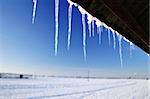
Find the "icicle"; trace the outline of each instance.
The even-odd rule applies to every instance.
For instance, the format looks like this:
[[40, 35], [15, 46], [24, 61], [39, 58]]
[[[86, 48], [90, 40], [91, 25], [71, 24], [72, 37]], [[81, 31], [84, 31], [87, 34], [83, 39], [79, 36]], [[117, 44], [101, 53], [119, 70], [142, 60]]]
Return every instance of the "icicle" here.
[[101, 43], [101, 26], [97, 26], [98, 39], [99, 39], [99, 46]]
[[115, 33], [116, 32], [112, 31], [113, 36], [113, 40], [114, 44], [113, 43], [114, 47], [114, 51], [116, 47], [116, 42]]
[[110, 30], [112, 32], [114, 45], [114, 50], [116, 47], [116, 41], [115, 34], [119, 35], [119, 34], [116, 30], [116, 33], [112, 28], [108, 26], [104, 23], [102, 23], [102, 27], [103, 25], [108, 31], [107, 30], [108, 34], [108, 36], [109, 46], [111, 42], [111, 37], [110, 37], [111, 35]]
[[102, 34], [101, 30], [101, 26], [99, 26], [98, 29], [99, 40], [99, 44], [101, 44], [101, 34]]
[[113, 45], [115, 51], [116, 46], [116, 42], [115, 31], [110, 27], [109, 29], [111, 30], [113, 37]]
[[91, 23], [88, 24], [89, 33], [89, 37], [91, 37]]
[[55, 56], [57, 56], [58, 44], [58, 23], [59, 9], [59, 0], [55, 0]]
[[131, 47], [129, 49], [130, 53], [130, 58], [132, 55], [132, 51], [134, 48], [134, 44], [130, 41], [124, 37], [123, 38], [126, 42], [130, 44], [129, 46]]
[[121, 69], [123, 69], [123, 65], [122, 56], [122, 37], [123, 36], [119, 35], [119, 53], [121, 66]]
[[82, 18], [82, 24], [83, 30], [82, 28], [83, 32], [83, 47], [84, 59], [86, 62], [86, 29], [85, 16], [86, 12], [82, 7], [78, 6], [79, 11], [81, 12]]
[[130, 42], [130, 58], [132, 55], [132, 51], [134, 48], [134, 46], [132, 42]]
[[97, 32], [98, 35], [100, 31], [100, 27], [96, 26]]
[[85, 61], [86, 59], [86, 32], [85, 19], [85, 14], [82, 14], [82, 18], [83, 30], [83, 46], [84, 56]]
[[33, 9], [32, 20], [32, 24], [34, 24], [35, 20], [36, 13], [37, 5], [38, 0], [32, 0], [33, 2]]
[[97, 28], [97, 32], [99, 36], [99, 44], [101, 44], [101, 36], [102, 30], [101, 32], [102, 28], [101, 26], [102, 24], [101, 20], [100, 22], [96, 17], [95, 19]]
[[105, 27], [107, 32], [108, 32], [108, 40], [110, 46], [110, 29], [109, 31], [110, 26], [109, 28], [105, 23], [101, 23], [103, 24], [101, 25]]
[[69, 4], [68, 13], [68, 45], [67, 49], [69, 50], [70, 48], [70, 44], [71, 34], [72, 20], [72, 10], [73, 2], [69, 0], [67, 0]]
[[108, 29], [107, 33], [108, 31], [108, 41], [110, 46], [110, 29], [108, 27], [107, 31]]
[[108, 31], [108, 36], [109, 46], [111, 42], [110, 39], [111, 41], [110, 35], [111, 37], [110, 33], [111, 34], [110, 32], [112, 32], [113, 37], [113, 41], [114, 49], [116, 48], [116, 40], [115, 35], [116, 33], [119, 37], [119, 34], [116, 30], [116, 32], [110, 27], [109, 27], [104, 23], [101, 24], [108, 30], [107, 33]]
[[90, 38], [91, 36], [91, 24], [93, 19], [93, 15], [92, 17], [91, 15], [87, 13], [87, 17], [88, 23], [87, 21], [88, 25], [89, 35]]
[[94, 19], [92, 22], [92, 35], [94, 38]]

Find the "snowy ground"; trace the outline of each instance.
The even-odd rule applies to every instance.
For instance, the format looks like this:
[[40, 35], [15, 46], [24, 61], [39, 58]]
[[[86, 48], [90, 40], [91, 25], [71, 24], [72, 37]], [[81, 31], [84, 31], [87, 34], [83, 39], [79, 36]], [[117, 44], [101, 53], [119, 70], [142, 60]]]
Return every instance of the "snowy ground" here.
[[56, 78], [52, 77], [54, 78], [40, 79], [0, 79], [0, 99], [150, 99], [150, 80], [145, 80], [127, 79], [90, 79], [89, 83], [87, 79], [71, 78]]

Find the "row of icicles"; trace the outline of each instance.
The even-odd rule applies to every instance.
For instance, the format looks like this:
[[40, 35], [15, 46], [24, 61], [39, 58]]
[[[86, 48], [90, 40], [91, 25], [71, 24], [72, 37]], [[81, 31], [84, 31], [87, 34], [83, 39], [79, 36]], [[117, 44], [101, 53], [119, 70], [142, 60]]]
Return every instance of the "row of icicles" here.
[[[119, 54], [120, 58], [121, 68], [123, 68], [122, 53], [122, 39], [123, 39], [130, 44], [130, 55], [132, 54], [132, 50], [134, 47], [133, 43], [131, 42], [127, 39], [121, 35], [116, 31], [112, 29], [112, 28], [108, 26], [104, 23], [99, 20], [95, 17], [94, 17], [82, 8], [82, 7], [75, 3], [70, 0], [67, 0], [68, 4], [69, 4], [68, 9], [68, 37], [67, 50], [71, 49], [70, 48], [71, 33], [72, 29], [71, 26], [72, 28], [72, 8], [73, 6], [78, 7], [79, 10], [82, 16], [82, 24], [83, 40], [83, 52], [85, 62], [86, 60], [86, 24], [85, 17], [87, 14], [87, 21], [88, 25], [89, 37], [93, 36], [94, 38], [94, 27], [95, 23], [97, 27], [97, 32], [99, 36], [99, 44], [101, 44], [101, 34], [103, 30], [102, 26], [103, 28], [104, 26], [107, 30], [108, 34], [109, 45], [110, 43], [110, 35], [112, 32], [114, 44], [113, 42], [114, 50], [116, 47], [116, 39], [115, 35], [117, 35], [119, 43]], [[55, 56], [57, 56], [58, 44], [58, 39], [59, 31], [58, 33], [59, 26], [58, 21], [59, 23], [58, 17], [59, 19], [59, 0], [55, 0]], [[32, 20], [32, 24], [34, 24], [35, 20], [37, 6], [38, 0], [32, 0], [33, 2], [33, 9]]]

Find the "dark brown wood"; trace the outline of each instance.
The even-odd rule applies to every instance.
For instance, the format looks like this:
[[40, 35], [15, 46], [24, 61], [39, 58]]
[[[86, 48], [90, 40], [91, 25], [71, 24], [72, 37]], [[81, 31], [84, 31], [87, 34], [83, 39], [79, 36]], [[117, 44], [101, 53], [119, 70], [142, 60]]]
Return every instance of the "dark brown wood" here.
[[[71, 0], [77, 3], [84, 8], [91, 14], [95, 17], [96, 17], [110, 26], [114, 29], [118, 31], [120, 34], [124, 36], [136, 45], [138, 46], [145, 51], [145, 52], [150, 53], [149, 48], [150, 50], [149, 37], [149, 33], [147, 31], [149, 27], [149, 26], [146, 21], [149, 20], [146, 14], [150, 12], [148, 12], [143, 15], [143, 11], [147, 11], [148, 8], [146, 7], [140, 8], [142, 4], [142, 6], [148, 6], [148, 1], [148, 0], [143, 1], [133, 0], [125, 0], [127, 1], [121, 0]], [[141, 18], [137, 20], [136, 16], [140, 17], [141, 15]], [[126, 5], [122, 4], [126, 1]], [[143, 20], [141, 14], [141, 12], [143, 16]], [[138, 23], [141, 21], [142, 19], [142, 23]], [[146, 19], [144, 19], [145, 17], [146, 15]], [[131, 5], [134, 4], [136, 5]], [[136, 10], [138, 9], [139, 11]], [[111, 16], [112, 18], [109, 17]], [[129, 2], [129, 6], [128, 4]], [[146, 3], [147, 5], [145, 5]], [[102, 10], [99, 10], [100, 9]], [[146, 22], [143, 22], [144, 21]]]

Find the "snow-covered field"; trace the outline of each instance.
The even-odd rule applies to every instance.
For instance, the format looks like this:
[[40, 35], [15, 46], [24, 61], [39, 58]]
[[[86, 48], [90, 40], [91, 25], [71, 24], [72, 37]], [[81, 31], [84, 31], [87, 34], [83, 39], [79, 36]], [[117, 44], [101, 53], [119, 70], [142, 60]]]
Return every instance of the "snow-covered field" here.
[[62, 78], [50, 77], [52, 78], [42, 79], [0, 79], [0, 99], [150, 99], [150, 80], [146, 80], [128, 79], [90, 79], [89, 83], [87, 79], [79, 78]]

